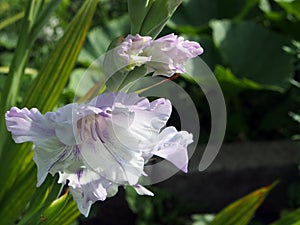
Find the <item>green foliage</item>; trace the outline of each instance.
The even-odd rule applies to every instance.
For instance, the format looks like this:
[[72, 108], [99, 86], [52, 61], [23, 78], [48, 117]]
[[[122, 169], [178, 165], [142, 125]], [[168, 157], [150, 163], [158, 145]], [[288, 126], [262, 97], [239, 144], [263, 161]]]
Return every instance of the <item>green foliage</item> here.
[[176, 29], [182, 32], [187, 33], [193, 33], [197, 32], [202, 31], [203, 27], [207, 26], [210, 20], [212, 19], [231, 18], [235, 19], [237, 18], [241, 19], [251, 11], [257, 4], [259, 0], [229, 0], [225, 1], [221, 0], [210, 0], [212, 1], [204, 0], [196, 0], [198, 1], [191, 0], [187, 0], [182, 2], [184, 3], [179, 7], [172, 20], [176, 25]]
[[285, 46], [289, 45], [289, 39], [265, 29], [252, 22], [240, 22], [236, 23], [228, 20], [211, 21], [211, 25], [213, 32], [213, 36], [214, 42], [219, 50], [225, 63], [230, 66], [234, 74], [239, 77], [244, 77], [265, 85], [276, 87], [280, 90], [287, 87], [289, 84], [288, 82], [293, 76], [294, 69], [293, 64], [293, 57], [284, 52], [282, 48]]
[[[25, 96], [24, 105], [30, 108], [34, 106], [38, 106], [41, 112], [46, 112], [52, 109], [57, 102], [58, 98], [67, 82], [70, 74], [75, 64], [81, 48], [85, 37], [87, 33], [88, 27], [91, 21], [95, 5], [94, 1], [88, 1], [85, 5], [73, 20], [64, 36], [56, 46], [49, 58], [49, 59], [44, 65], [39, 75], [29, 90], [27, 95]], [[32, 93], [41, 93], [38, 95], [32, 95]], [[41, 100], [43, 99], [47, 99], [47, 101]]]
[[[22, 27], [21, 33], [17, 44], [16, 51], [12, 60], [7, 80], [6, 80], [0, 101], [0, 134], [7, 134], [4, 122], [4, 115], [6, 111], [12, 106], [16, 104], [16, 102], [20, 84], [22, 74], [23, 74], [27, 63], [29, 59], [30, 51], [37, 36], [39, 30], [45, 23], [57, 6], [60, 1], [53, 1], [49, 3], [43, 8], [43, 4], [40, 0], [39, 2], [33, 1], [28, 4], [23, 22]], [[1, 156], [4, 140], [0, 144], [0, 156]]]
[[123, 35], [128, 34], [130, 29], [128, 15], [123, 16], [108, 22], [104, 26], [100, 27], [96, 27], [91, 30], [88, 34], [78, 59], [78, 62], [87, 67], [99, 57], [104, 54], [110, 45], [111, 41]]
[[300, 223], [300, 209], [297, 209], [291, 212], [287, 213], [280, 218], [280, 219], [269, 225], [299, 225]]
[[146, 36], [151, 36], [154, 38], [159, 34], [173, 14], [178, 6], [181, 4], [182, 0], [128, 0], [128, 7], [129, 15], [131, 23], [131, 34], [140, 34]]
[[[82, 97], [90, 91], [96, 85], [104, 83], [106, 78], [101, 68], [93, 65], [106, 51], [108, 49], [111, 42], [113, 40], [128, 33], [130, 29], [128, 16], [125, 15], [113, 20], [109, 22], [104, 26], [100, 28], [96, 27], [88, 33], [87, 38], [79, 55], [78, 60], [82, 67], [76, 69], [72, 72], [69, 83], [67, 88], [74, 93], [76, 97]], [[84, 82], [81, 82], [83, 77], [84, 75]]]
[[290, 13], [297, 17], [297, 19], [300, 19], [300, 1], [298, 0], [276, 0], [277, 3], [285, 9], [287, 13]]
[[235, 77], [233, 73], [230, 70], [218, 65], [215, 69], [214, 73], [220, 83], [221, 86], [224, 91], [230, 95], [235, 96], [240, 92], [244, 90], [259, 89], [263, 89], [264, 87], [258, 83], [255, 82], [246, 78], [246, 77], [239, 78]]

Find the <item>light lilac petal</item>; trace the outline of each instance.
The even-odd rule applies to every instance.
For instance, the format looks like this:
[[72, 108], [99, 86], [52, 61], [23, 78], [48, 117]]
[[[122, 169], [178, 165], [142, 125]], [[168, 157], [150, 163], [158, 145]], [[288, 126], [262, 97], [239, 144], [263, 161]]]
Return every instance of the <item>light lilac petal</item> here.
[[176, 73], [185, 73], [185, 64], [188, 59], [193, 58], [203, 53], [203, 49], [197, 42], [189, 41], [185, 41], [183, 37], [179, 37], [173, 34], [170, 34], [153, 41], [150, 46], [145, 49], [144, 51], [147, 55], [151, 56], [151, 61], [146, 64], [148, 72], [154, 72], [152, 76], [159, 75], [163, 75], [169, 77]]
[[104, 103], [112, 108], [112, 123], [124, 128], [128, 129], [136, 139], [149, 139], [153, 134], [153, 133], [157, 134], [160, 130], [166, 123], [170, 116], [172, 109], [171, 103], [167, 100], [162, 98], [154, 101], [150, 103], [147, 98], [140, 97], [136, 94], [132, 93], [128, 94], [121, 92], [117, 94], [107, 94], [101, 95], [99, 99], [94, 99], [88, 104], [93, 104], [99, 107]]
[[70, 190], [72, 194], [74, 199], [77, 203], [79, 209], [81, 213], [87, 217], [89, 213], [92, 204], [98, 200], [103, 201], [108, 197], [113, 196], [117, 191], [117, 185], [116, 185], [100, 176], [100, 175], [91, 170], [86, 169], [82, 169], [79, 173], [74, 174], [70, 173], [60, 173], [60, 177], [59, 182], [64, 184], [69, 181]]
[[55, 131], [56, 135], [60, 140], [62, 142], [66, 145], [77, 145], [81, 143], [79, 136], [80, 136], [77, 129], [77, 122], [81, 119], [90, 115], [97, 115], [97, 114], [108, 117], [109, 116], [105, 110], [93, 106], [87, 105], [79, 105], [75, 103], [71, 104], [69, 104], [58, 109], [55, 115]]
[[[91, 138], [83, 142], [80, 149], [81, 154], [85, 162], [89, 167], [98, 172], [102, 176], [107, 179], [113, 181], [117, 183], [123, 183], [136, 184], [143, 171], [144, 161], [142, 156], [137, 147], [131, 146], [134, 145], [130, 142], [136, 142], [133, 137], [131, 137], [125, 129], [116, 125], [112, 126], [110, 122], [100, 118], [97, 122], [99, 124], [98, 127], [105, 127], [105, 132], [101, 134], [102, 138], [97, 140]], [[97, 134], [102, 131], [96, 131]], [[134, 141], [130, 141], [131, 138]]]
[[46, 177], [49, 172], [53, 175], [60, 170], [54, 170], [54, 168], [55, 164], [65, 159], [71, 152], [70, 150], [66, 149], [66, 147], [55, 137], [53, 137], [46, 140], [38, 145], [35, 146], [34, 151], [34, 155], [33, 159], [35, 162], [37, 166], [37, 187], [39, 187], [44, 181]]
[[117, 93], [105, 93], [96, 97], [90, 101], [87, 105], [96, 107], [102, 109], [106, 108], [110, 108], [112, 110], [113, 108], [122, 106], [131, 107], [136, 105], [145, 104], [149, 104], [149, 100], [144, 97], [141, 97], [135, 93], [131, 93], [127, 94], [123, 92], [119, 92]]
[[151, 153], [167, 160], [174, 164], [175, 166], [184, 172], [187, 172], [188, 160], [187, 146], [191, 143], [193, 142], [192, 137], [192, 135], [185, 131], [177, 131], [176, 128], [172, 127], [167, 127], [159, 134], [158, 138], [159, 140], [157, 144], [155, 145], [154, 149]]
[[16, 107], [12, 107], [5, 115], [7, 129], [12, 133], [13, 138], [16, 143], [31, 142], [38, 143], [36, 142], [41, 142], [45, 139], [50, 138], [55, 135], [54, 124], [50, 119], [44, 116], [40, 113], [38, 109], [32, 108], [34, 109], [28, 110], [27, 108], [19, 109]]
[[[149, 131], [159, 132], [159, 131], [166, 123], [170, 116], [172, 110], [172, 106], [169, 100], [161, 98], [154, 101], [150, 103], [147, 98], [140, 97], [136, 94], [132, 93], [128, 95], [122, 92], [117, 95], [116, 94], [114, 103], [113, 110], [119, 109], [123, 109], [123, 113], [128, 110], [134, 113], [134, 119], [130, 126], [131, 130], [136, 132], [134, 136], [138, 134], [139, 138], [144, 137], [145, 139], [145, 134]], [[116, 120], [112, 117], [113, 123]], [[149, 138], [149, 136], [146, 135], [146, 138]]]
[[136, 66], [140, 66], [150, 61], [151, 60], [151, 56], [147, 56], [143, 54], [143, 50], [151, 44], [152, 40], [152, 38], [148, 36], [141, 36], [137, 34], [138, 35], [132, 36], [134, 35], [128, 35], [121, 44], [111, 51], [113, 51], [114, 59], [113, 57], [114, 64], [115, 64], [120, 67], [118, 68], [123, 68], [125, 65], [127, 69], [131, 70]]
[[133, 107], [134, 115], [134, 119], [129, 129], [129, 131], [133, 133], [131, 134], [137, 137], [142, 141], [151, 139], [152, 137], [157, 135], [162, 127], [166, 125], [166, 123], [170, 116], [172, 109], [171, 103], [168, 100], [161, 98], [154, 101], [150, 104], [148, 105], [147, 109], [137, 107]]
[[119, 149], [120, 153], [117, 152], [117, 149], [114, 149], [109, 146], [105, 148], [101, 142], [94, 142], [87, 146], [83, 145], [81, 153], [86, 164], [91, 168], [92, 168], [104, 177], [108, 179], [117, 183], [124, 184], [128, 183], [132, 185], [132, 184], [136, 184], [143, 171], [144, 161], [140, 154], [132, 151], [126, 151]]
[[[78, 188], [75, 189], [71, 187], [69, 189], [71, 194], [72, 194], [74, 202], [75, 200], [78, 208], [81, 213], [82, 214], [86, 217], [88, 217], [90, 210], [91, 207], [93, 203], [92, 201], [88, 201], [87, 204], [83, 198], [82, 194], [82, 190]], [[82, 206], [86, 205], [85, 206], [85, 207]]]

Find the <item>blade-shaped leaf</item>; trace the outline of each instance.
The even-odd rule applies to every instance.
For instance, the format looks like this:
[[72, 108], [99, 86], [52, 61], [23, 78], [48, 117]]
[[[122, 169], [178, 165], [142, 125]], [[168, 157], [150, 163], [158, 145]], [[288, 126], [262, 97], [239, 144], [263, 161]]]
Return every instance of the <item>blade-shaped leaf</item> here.
[[96, 0], [90, 0], [85, 2], [80, 11], [74, 19], [64, 36], [59, 42], [42, 69], [39, 75], [33, 84], [25, 97], [24, 104], [28, 107], [38, 107], [42, 113], [52, 109], [53, 109], [59, 97], [69, 78], [69, 76], [75, 64], [90, 24], [97, 2]]
[[[41, 214], [39, 221], [37, 224], [53, 224], [62, 223], [63, 220], [63, 224], [70, 224], [80, 214], [76, 206], [75, 202], [72, 202], [74, 203], [70, 205], [70, 200], [72, 200], [71, 196], [67, 193], [66, 193], [59, 198], [51, 203]], [[69, 211], [73, 211], [73, 215], [69, 215]], [[68, 215], [68, 217], [65, 216]]]
[[40, 218], [40, 216], [47, 206], [48, 208], [50, 204], [51, 204], [53, 200], [57, 198], [59, 192], [62, 187], [61, 185], [57, 184], [57, 180], [52, 177], [48, 176], [47, 178], [42, 185], [42, 186], [37, 189], [35, 189], [35, 192], [33, 196], [30, 200], [29, 206], [26, 208], [26, 212], [24, 217], [22, 218], [18, 224], [18, 225], [35, 224], [36, 224], [37, 218]]
[[0, 132], [2, 135], [2, 140], [0, 143], [0, 157], [2, 152], [5, 137], [7, 139], [7, 132], [5, 127], [4, 114], [11, 106], [15, 105], [20, 86], [21, 78], [23, 74], [31, 52], [32, 47], [39, 31], [56, 8], [61, 0], [56, 0], [52, 1], [46, 5], [43, 10], [44, 1], [32, 0], [34, 1], [30, 1], [26, 9], [20, 34], [12, 62], [10, 66], [8, 77], [5, 83], [4, 87], [0, 101]]
[[254, 214], [257, 209], [262, 203], [268, 194], [271, 189], [278, 183], [276, 182], [271, 185], [261, 188], [236, 201], [225, 208], [219, 213], [218, 213], [214, 219], [209, 225], [245, 225], [249, 223]]
[[79, 210], [78, 210], [76, 202], [71, 199], [69, 195], [68, 198], [70, 198], [70, 200], [59, 214], [54, 217], [51, 221], [49, 221], [48, 225], [56, 225], [61, 223], [62, 220], [65, 225], [71, 224], [80, 214]]
[[22, 174], [19, 174], [18, 177], [12, 186], [10, 187], [9, 192], [7, 192], [1, 200], [0, 204], [1, 208], [0, 212], [1, 224], [9, 225], [14, 223], [17, 220], [35, 191], [36, 175], [36, 171], [32, 164], [30, 164], [27, 171], [22, 171]]

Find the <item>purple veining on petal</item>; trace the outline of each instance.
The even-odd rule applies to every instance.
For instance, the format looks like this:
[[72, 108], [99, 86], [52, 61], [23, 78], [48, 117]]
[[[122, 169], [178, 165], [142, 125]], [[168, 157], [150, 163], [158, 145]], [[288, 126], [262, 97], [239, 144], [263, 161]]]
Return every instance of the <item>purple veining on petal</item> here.
[[103, 116], [101, 117], [111, 118], [112, 114], [111, 115], [112, 111], [111, 107], [105, 106], [107, 107], [99, 107], [102, 111], [97, 114]]
[[99, 140], [103, 143], [105, 143], [102, 137], [100, 136], [102, 136], [101, 131], [101, 129], [99, 125], [99, 121], [95, 120], [95, 133], [96, 131], [98, 138], [99, 136]]
[[81, 176], [82, 178], [83, 173], [83, 169], [82, 168], [77, 171], [76, 172], [77, 178], [79, 183], [80, 181]]
[[84, 141], [84, 128], [85, 118], [83, 118], [78, 121], [77, 122], [77, 128], [79, 129], [79, 133], [81, 141]]
[[63, 159], [67, 154], [67, 150], [65, 149], [61, 155], [59, 155], [57, 159], [49, 166], [48, 171], [49, 172], [55, 165], [56, 164], [62, 160], [60, 159]]
[[78, 145], [75, 145], [72, 150], [72, 152], [75, 158], [78, 158], [80, 155], [80, 149]]
[[97, 141], [98, 138], [97, 137], [99, 136], [97, 132], [96, 131], [96, 118], [95, 120], [90, 122], [90, 133], [92, 137], [93, 140], [96, 141]]

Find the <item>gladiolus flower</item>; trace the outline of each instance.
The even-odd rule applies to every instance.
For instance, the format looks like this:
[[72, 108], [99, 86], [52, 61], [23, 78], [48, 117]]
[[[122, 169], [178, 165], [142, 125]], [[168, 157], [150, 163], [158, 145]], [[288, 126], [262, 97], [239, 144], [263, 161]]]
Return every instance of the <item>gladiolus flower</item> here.
[[162, 98], [149, 102], [147, 98], [140, 97], [136, 94], [114, 93], [106, 93], [95, 98], [86, 104], [71, 103], [60, 108], [55, 112], [49, 112], [43, 115], [35, 108], [31, 109], [12, 107], [5, 115], [7, 128], [12, 134], [15, 143], [34, 142], [34, 160], [38, 168], [37, 181], [37, 186], [41, 186], [49, 172], [53, 175], [59, 173], [59, 183], [68, 185], [81, 213], [88, 216], [92, 204], [98, 200], [103, 200], [116, 194], [119, 186], [131, 185], [139, 194], [153, 195], [150, 191], [139, 184], [139, 178], [145, 174], [144, 166], [151, 157], [155, 155], [168, 160], [181, 170], [187, 172], [188, 157], [187, 152], [187, 147], [192, 141], [192, 135], [185, 131], [178, 131], [173, 127], [164, 128], [170, 116], [172, 107], [170, 101]]
[[187, 60], [195, 57], [203, 53], [203, 49], [197, 42], [184, 40], [184, 38], [176, 35], [172, 34], [167, 35], [156, 40], [152, 40], [152, 38], [148, 36], [141, 36], [137, 34], [136, 36], [128, 35], [122, 43], [117, 47], [119, 56], [115, 57], [122, 61], [127, 62], [127, 69], [132, 70], [136, 66], [145, 65], [147, 69], [148, 73], [153, 72], [153, 75], [163, 75], [169, 77], [176, 73], [184, 73], [186, 72], [184, 67]]

